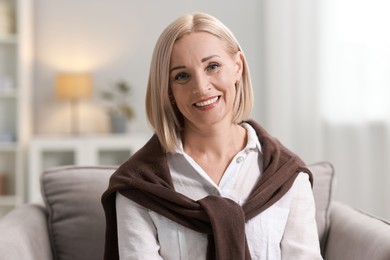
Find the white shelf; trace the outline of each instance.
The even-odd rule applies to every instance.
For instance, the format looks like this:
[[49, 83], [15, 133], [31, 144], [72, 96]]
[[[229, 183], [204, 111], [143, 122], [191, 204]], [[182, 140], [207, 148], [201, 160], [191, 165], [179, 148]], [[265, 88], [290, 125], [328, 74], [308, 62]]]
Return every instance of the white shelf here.
[[18, 96], [18, 92], [16, 88], [8, 89], [10, 90], [6, 89], [8, 90], [2, 90], [0, 87], [0, 98], [17, 98]]
[[0, 206], [5, 207], [10, 206], [14, 206], [16, 202], [16, 197], [11, 195], [0, 195]]
[[33, 0], [0, 0], [3, 4], [10, 4], [15, 13], [12, 23], [15, 25], [10, 34], [6, 34], [3, 29], [0, 34], [0, 173], [6, 175], [6, 195], [0, 195], [0, 216], [14, 207], [24, 202], [25, 194], [25, 187], [24, 178], [27, 168], [25, 155], [27, 151], [27, 147], [30, 136], [30, 119], [31, 107], [30, 92], [32, 81], [32, 66], [33, 62], [32, 51], [32, 22]]
[[18, 146], [16, 142], [4, 142], [0, 141], [0, 152], [16, 152], [18, 148]]
[[30, 144], [29, 157], [29, 165], [28, 198], [28, 202], [35, 203], [42, 203], [40, 184], [40, 177], [44, 170], [54, 167], [69, 165], [89, 166], [106, 165], [118, 165], [126, 160], [136, 151], [143, 146], [150, 137], [139, 134], [132, 134], [130, 135], [108, 135], [71, 137], [67, 136], [61, 137], [41, 137], [33, 138]]
[[0, 44], [17, 44], [18, 42], [16, 35], [0, 35]]

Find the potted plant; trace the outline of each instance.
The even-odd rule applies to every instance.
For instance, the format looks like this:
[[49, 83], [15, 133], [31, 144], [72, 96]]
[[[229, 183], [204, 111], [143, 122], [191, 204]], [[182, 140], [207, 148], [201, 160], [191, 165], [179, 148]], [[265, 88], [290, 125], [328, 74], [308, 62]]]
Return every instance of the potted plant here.
[[129, 99], [131, 92], [131, 86], [125, 81], [118, 81], [114, 86], [114, 87], [107, 90], [102, 91], [101, 93], [103, 100], [105, 100], [107, 104], [108, 113], [110, 117], [111, 125], [111, 131], [114, 133], [122, 133], [126, 132], [126, 128], [127, 122], [132, 120], [135, 116], [134, 110], [129, 101]]

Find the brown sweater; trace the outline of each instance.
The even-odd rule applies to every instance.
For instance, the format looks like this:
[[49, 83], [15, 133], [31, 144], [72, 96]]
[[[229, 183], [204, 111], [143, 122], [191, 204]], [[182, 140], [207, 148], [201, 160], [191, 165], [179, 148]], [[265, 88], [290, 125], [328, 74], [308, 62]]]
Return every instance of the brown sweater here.
[[156, 135], [151, 138], [148, 143], [123, 164], [118, 169], [112, 176], [108, 188], [102, 196], [102, 202], [106, 216], [106, 223], [105, 260], [119, 259], [118, 250], [115, 199], [117, 191], [128, 198], [145, 207], [191, 229], [208, 235], [207, 259], [230, 260], [247, 260], [251, 258], [246, 239], [245, 230], [245, 222], [268, 208], [282, 197], [290, 188], [299, 172], [303, 171], [309, 174], [310, 179], [312, 183], [312, 175], [299, 158], [267, 133], [262, 127], [253, 121], [247, 121], [255, 130], [262, 145], [263, 157], [263, 174], [245, 203], [242, 207], [232, 200], [217, 196], [208, 196], [198, 201], [193, 200], [179, 193], [175, 192], [164, 151]]

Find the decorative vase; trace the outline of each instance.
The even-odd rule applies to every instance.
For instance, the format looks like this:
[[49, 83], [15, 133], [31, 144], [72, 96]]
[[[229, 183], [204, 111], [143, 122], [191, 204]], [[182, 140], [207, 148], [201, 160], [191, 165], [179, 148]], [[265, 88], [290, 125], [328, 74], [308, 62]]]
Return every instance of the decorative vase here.
[[127, 129], [127, 121], [126, 117], [121, 114], [116, 113], [112, 113], [110, 114], [111, 132], [114, 133], [126, 133]]

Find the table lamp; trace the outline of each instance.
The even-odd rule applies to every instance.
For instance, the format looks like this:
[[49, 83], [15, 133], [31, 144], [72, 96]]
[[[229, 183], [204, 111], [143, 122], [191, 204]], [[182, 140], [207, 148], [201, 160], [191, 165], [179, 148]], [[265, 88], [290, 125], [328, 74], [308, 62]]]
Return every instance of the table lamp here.
[[92, 82], [91, 78], [89, 74], [75, 73], [64, 73], [57, 75], [55, 83], [56, 91], [56, 95], [60, 98], [69, 100], [71, 104], [71, 118], [72, 116], [71, 125], [71, 130], [73, 134], [79, 134], [79, 125], [78, 127], [79, 120], [77, 112], [79, 100], [84, 99], [92, 95]]

